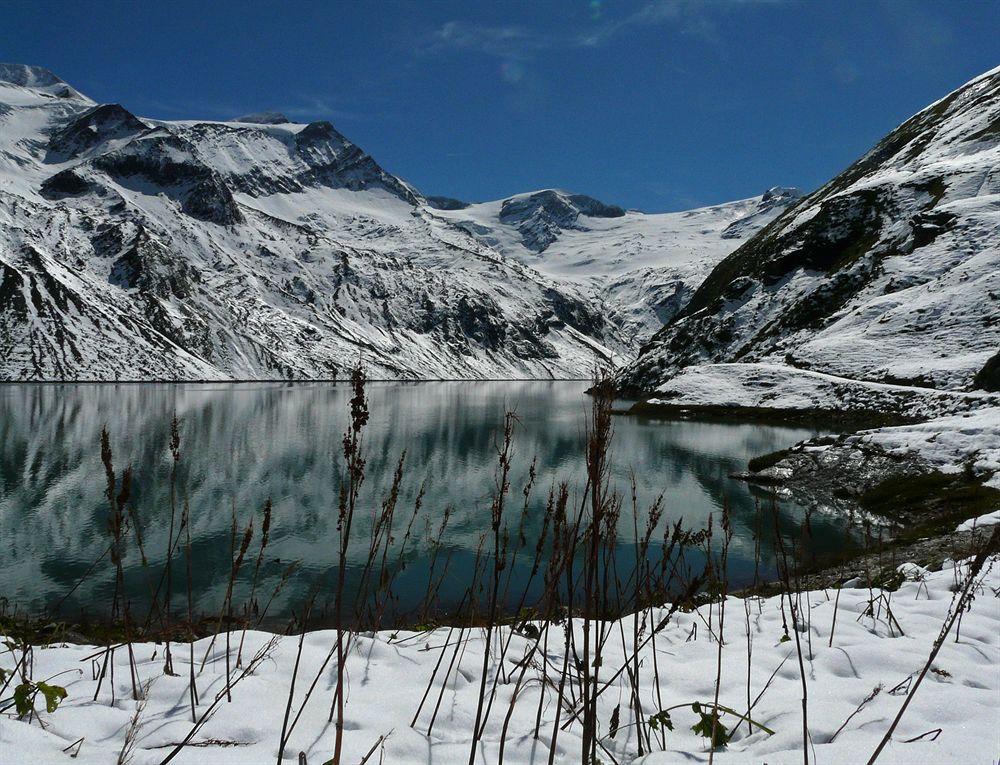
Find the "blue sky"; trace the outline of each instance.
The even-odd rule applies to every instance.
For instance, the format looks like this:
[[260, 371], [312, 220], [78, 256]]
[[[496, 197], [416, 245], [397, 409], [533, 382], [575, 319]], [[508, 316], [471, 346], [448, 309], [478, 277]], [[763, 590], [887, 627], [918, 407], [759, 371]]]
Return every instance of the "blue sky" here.
[[254, 2], [76, 3], [38, 1], [5, 3], [0, 31], [0, 60], [43, 64], [98, 101], [117, 101], [141, 115], [165, 118], [226, 118], [261, 109], [280, 109], [296, 120], [328, 119], [387, 168], [429, 193], [483, 201], [541, 187], [560, 187], [648, 211], [674, 210], [750, 196], [776, 184], [814, 188], [843, 168], [906, 117], [977, 74], [1000, 64], [1000, 7], [995, 0], [811, 0], [711, 0], [476, 2]]

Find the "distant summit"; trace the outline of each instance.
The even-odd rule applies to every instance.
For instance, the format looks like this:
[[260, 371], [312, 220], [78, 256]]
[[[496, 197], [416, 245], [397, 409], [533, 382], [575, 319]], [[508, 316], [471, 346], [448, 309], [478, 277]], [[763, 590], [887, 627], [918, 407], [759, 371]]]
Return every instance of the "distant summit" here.
[[289, 124], [294, 122], [281, 112], [275, 111], [263, 111], [248, 114], [234, 118], [232, 122], [252, 124]]
[[788, 202], [796, 200], [803, 196], [803, 192], [798, 187], [790, 187], [776, 186], [768, 189], [763, 195], [761, 201], [761, 207], [769, 206], [773, 207], [777, 204], [787, 204]]
[[577, 222], [580, 216], [603, 218], [623, 217], [626, 213], [621, 207], [606, 204], [586, 195], [568, 193], [553, 188], [530, 193], [518, 195], [503, 201], [499, 218], [501, 223], [515, 226], [521, 231], [522, 241], [527, 248], [536, 252], [542, 252], [558, 238], [560, 231], [583, 227]]
[[61, 98], [85, 98], [85, 97], [48, 69], [40, 66], [12, 63], [0, 63], [0, 81], [42, 92]]
[[728, 239], [741, 239], [761, 228], [764, 219], [770, 220], [775, 213], [789, 206], [799, 200], [803, 195], [800, 189], [793, 187], [774, 186], [765, 191], [753, 212], [733, 222], [722, 232], [722, 237]]

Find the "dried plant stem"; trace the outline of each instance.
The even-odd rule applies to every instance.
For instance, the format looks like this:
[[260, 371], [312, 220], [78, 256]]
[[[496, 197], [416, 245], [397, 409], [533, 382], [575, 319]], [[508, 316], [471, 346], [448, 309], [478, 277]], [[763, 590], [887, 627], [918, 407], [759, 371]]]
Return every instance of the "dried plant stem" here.
[[964, 584], [957, 599], [953, 604], [928, 657], [916, 680], [910, 689], [900, 709], [869, 760], [867, 765], [873, 765], [887, 744], [907, 709], [922, 681], [932, 665], [954, 624], [967, 605], [977, 579], [990, 554], [1000, 548], [1000, 526], [994, 526], [991, 536], [970, 564]]

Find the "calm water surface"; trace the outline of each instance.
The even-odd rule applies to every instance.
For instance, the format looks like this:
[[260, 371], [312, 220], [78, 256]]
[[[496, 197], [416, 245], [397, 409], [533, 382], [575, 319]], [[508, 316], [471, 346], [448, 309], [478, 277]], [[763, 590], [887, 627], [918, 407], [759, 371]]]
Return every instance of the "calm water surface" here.
[[[346, 384], [274, 384], [84, 385], [0, 385], [0, 597], [34, 612], [52, 611], [107, 547], [107, 511], [99, 444], [101, 427], [109, 430], [116, 468], [131, 464], [135, 472], [133, 495], [150, 565], [144, 572], [134, 549], [125, 560], [131, 596], [139, 602], [164, 562], [169, 515], [169, 425], [174, 411], [181, 421], [182, 461], [178, 489], [191, 503], [195, 609], [214, 614], [223, 599], [229, 572], [231, 512], [235, 506], [241, 525], [254, 513], [259, 530], [261, 507], [269, 496], [274, 504], [271, 538], [259, 585], [262, 599], [272, 591], [289, 562], [300, 561], [301, 570], [276, 599], [270, 613], [281, 620], [300, 606], [313, 586], [326, 593], [337, 562], [336, 506], [342, 474], [341, 440], [347, 421], [349, 390]], [[537, 537], [549, 488], [565, 480], [578, 496], [583, 487], [584, 426], [590, 401], [580, 382], [370, 383], [371, 419], [366, 441], [368, 477], [354, 534], [359, 541], [348, 559], [354, 567], [363, 559], [373, 510], [381, 503], [400, 453], [405, 449], [407, 470], [395, 532], [399, 538], [421, 481], [425, 488], [424, 505], [409, 546], [410, 561], [395, 587], [403, 610], [419, 601], [426, 588], [430, 542], [446, 506], [453, 508], [441, 553], [452, 556], [448, 576], [440, 592], [441, 605], [454, 605], [468, 587], [475, 550], [490, 525], [489, 508], [505, 407], [518, 413], [509, 518], [514, 526], [523, 506], [522, 490], [532, 458], [537, 458], [537, 478], [525, 530], [530, 548]], [[640, 509], [665, 492], [665, 523], [683, 517], [686, 525], [700, 527], [727, 502], [733, 513], [735, 534], [729, 568], [735, 583], [748, 581], [753, 571], [753, 527], [760, 494], [728, 475], [746, 468], [747, 460], [814, 435], [813, 430], [759, 425], [653, 421], [618, 416], [612, 453], [613, 479], [627, 496], [630, 472], [636, 475]], [[114, 579], [108, 566], [100, 566], [60, 605], [63, 615], [108, 610]], [[847, 530], [836, 521], [813, 518], [813, 541], [818, 551], [834, 549], [847, 539]], [[619, 536], [624, 549], [632, 549], [631, 502], [627, 500]], [[801, 518], [800, 508], [783, 505], [780, 519], [790, 527]], [[771, 547], [765, 543], [764, 568], [773, 566]], [[528, 567], [515, 568], [513, 591]], [[235, 600], [246, 596], [249, 585], [243, 582]]]

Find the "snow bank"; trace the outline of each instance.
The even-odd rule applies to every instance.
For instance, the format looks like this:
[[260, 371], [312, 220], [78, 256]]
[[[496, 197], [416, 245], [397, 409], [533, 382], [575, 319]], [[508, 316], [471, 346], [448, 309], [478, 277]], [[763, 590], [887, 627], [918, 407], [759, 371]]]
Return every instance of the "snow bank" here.
[[686, 367], [676, 376], [659, 386], [649, 403], [682, 406], [746, 407], [785, 410], [863, 411], [891, 413], [911, 417], [933, 417], [991, 405], [1000, 405], [1000, 395], [981, 392], [958, 392], [911, 386], [868, 382], [800, 369], [777, 363], [726, 363]]
[[864, 442], [874, 444], [891, 454], [916, 456], [941, 472], [957, 472], [970, 468], [974, 474], [984, 478], [987, 485], [1000, 489], [1000, 407], [990, 407], [965, 414], [938, 418], [917, 424], [866, 431], [849, 438], [847, 442]]
[[1000, 509], [988, 513], [980, 516], [963, 522], [956, 528], [956, 532], [971, 531], [975, 529], [995, 525], [1000, 523]]
[[[832, 590], [803, 594], [802, 612], [811, 622], [801, 635], [809, 697], [808, 716], [815, 763], [866, 762], [904, 700], [907, 686], [922, 669], [953, 599], [952, 587], [962, 572], [950, 564], [938, 573], [907, 565], [901, 589], [884, 595], [904, 633], [886, 623], [884, 606], [876, 619], [866, 614], [871, 596], [868, 589], [844, 589], [837, 600]], [[440, 672], [415, 726], [409, 726], [439, 657], [448, 665], [461, 633], [440, 629], [422, 633], [383, 632], [359, 637], [349, 657], [344, 763], [357, 763], [385, 736], [369, 763], [467, 763], [484, 647], [482, 632], [469, 633], [442, 694]], [[949, 636], [879, 763], [987, 763], [996, 755], [997, 699], [1000, 692], [1000, 610], [990, 588], [1000, 587], [996, 557], [984, 569], [984, 586], [961, 621], [959, 639]], [[742, 724], [728, 748], [715, 754], [716, 763], [799, 763], [801, 739], [800, 675], [794, 640], [784, 640], [779, 598], [745, 601], [729, 597], [726, 606], [720, 703], [742, 712], [747, 702], [747, 606], [753, 660], [750, 680], [754, 720], [774, 730], [774, 736]], [[105, 683], [95, 703], [93, 647], [63, 646], [34, 651], [34, 678], [57, 676], [70, 695], [54, 714], [41, 713], [46, 728], [0, 716], [0, 759], [4, 763], [66, 763], [65, 748], [82, 737], [77, 763], [115, 763], [134, 713], [125, 650], [116, 652], [114, 681]], [[243, 679], [173, 763], [274, 763], [299, 638], [281, 637], [254, 672]], [[644, 715], [678, 704], [711, 701], [714, 693], [719, 605], [677, 615], [640, 654], [641, 700]], [[626, 680], [614, 677], [632, 643], [632, 620], [611, 624], [601, 677], [612, 682], [600, 698], [599, 723], [604, 744], [618, 762], [648, 765], [708, 761], [704, 740], [689, 729], [697, 720], [689, 706], [671, 712], [675, 729], [654, 753], [639, 757]], [[147, 644], [135, 647], [141, 682], [152, 681], [136, 730], [135, 764], [160, 763], [192, 727], [187, 692], [188, 654], [186, 646], [174, 645], [175, 677], [162, 674], [163, 646]], [[540, 741], [532, 736], [541, 689], [537, 662], [533, 662], [514, 708], [506, 738], [504, 763], [546, 763], [555, 710], [553, 690], [546, 686]], [[331, 757], [335, 726], [329, 723], [335, 661], [322, 674], [284, 753], [288, 763], [305, 751], [309, 763], [324, 763]], [[514, 664], [534, 643], [515, 634], [505, 663], [510, 680], [501, 682], [476, 762], [497, 763], [503, 718], [509, 707], [518, 671]], [[291, 717], [333, 644], [333, 633], [320, 631], [306, 635]], [[198, 678], [201, 714], [224, 687], [224, 653], [216, 647]], [[556, 762], [579, 762], [580, 726], [577, 722], [558, 738]], [[562, 666], [562, 629], [550, 630], [548, 648], [550, 666]], [[270, 634], [249, 633], [245, 658], [269, 643]], [[608, 725], [619, 704], [621, 729], [610, 739]], [[833, 735], [877, 687], [880, 692]], [[426, 733], [439, 695], [440, 704], [431, 736]], [[195, 661], [199, 663], [208, 643], [195, 644]], [[654, 648], [659, 672], [659, 688], [654, 684]], [[9, 669], [12, 656], [4, 654], [0, 664]], [[833, 647], [827, 647], [836, 614]]]

